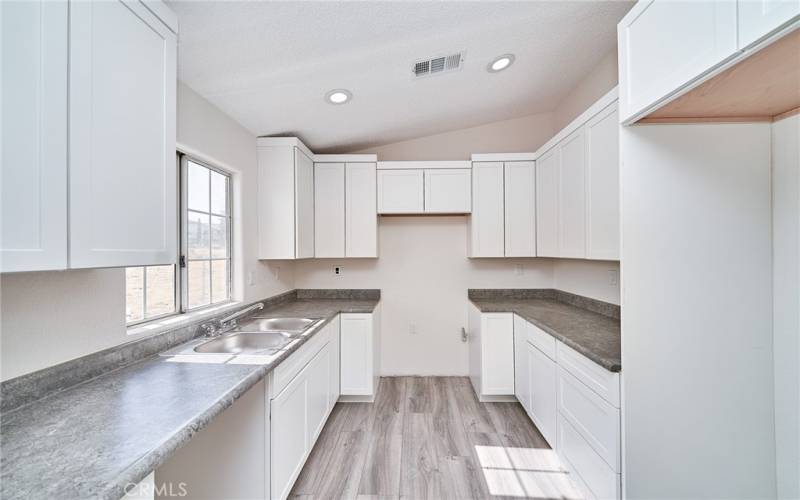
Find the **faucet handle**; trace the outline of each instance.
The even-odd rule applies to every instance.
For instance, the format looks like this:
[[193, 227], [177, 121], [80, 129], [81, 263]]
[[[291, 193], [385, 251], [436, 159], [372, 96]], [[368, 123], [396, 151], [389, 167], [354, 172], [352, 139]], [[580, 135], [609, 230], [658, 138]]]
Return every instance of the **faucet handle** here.
[[220, 326], [217, 326], [216, 321], [211, 321], [200, 325], [201, 330], [203, 330], [206, 337], [212, 337], [216, 335], [219, 331], [221, 329]]

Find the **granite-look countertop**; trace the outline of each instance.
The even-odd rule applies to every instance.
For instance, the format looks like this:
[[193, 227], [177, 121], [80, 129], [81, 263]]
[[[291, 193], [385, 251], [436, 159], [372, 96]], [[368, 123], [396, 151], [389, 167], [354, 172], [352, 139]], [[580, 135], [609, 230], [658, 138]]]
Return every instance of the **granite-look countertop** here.
[[537, 326], [557, 339], [612, 372], [621, 372], [620, 320], [551, 298], [516, 298], [496, 297], [494, 298], [469, 298], [481, 312], [512, 312]]
[[[244, 356], [220, 355], [153, 356], [3, 414], [0, 423], [0, 498], [5, 500], [46, 498], [119, 500], [124, 494], [126, 485], [137, 483], [163, 463], [177, 449], [249, 389], [261, 380], [284, 359], [321, 329], [322, 326], [275, 355]], [[278, 304], [258, 312], [259, 316], [298, 316], [331, 319], [341, 312], [366, 313], [375, 310], [378, 300], [327, 299], [301, 299]]]

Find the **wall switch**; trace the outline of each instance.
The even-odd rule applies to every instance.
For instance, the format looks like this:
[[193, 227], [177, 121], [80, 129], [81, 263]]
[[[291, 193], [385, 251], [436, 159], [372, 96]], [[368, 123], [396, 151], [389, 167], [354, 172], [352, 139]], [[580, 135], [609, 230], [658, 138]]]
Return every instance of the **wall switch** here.
[[618, 270], [614, 269], [611, 269], [608, 271], [609, 277], [610, 286], [617, 286], [619, 282], [619, 274]]
[[524, 273], [524, 268], [523, 264], [515, 264], [514, 269], [514, 274], [518, 276], [522, 276]]
[[416, 324], [410, 324], [409, 327], [409, 333], [413, 335], [417, 334]]
[[249, 286], [254, 286], [256, 280], [254, 271], [249, 271], [248, 274], [247, 282]]
[[334, 266], [333, 271], [334, 275], [339, 276], [343, 274], [343, 267], [341, 266]]

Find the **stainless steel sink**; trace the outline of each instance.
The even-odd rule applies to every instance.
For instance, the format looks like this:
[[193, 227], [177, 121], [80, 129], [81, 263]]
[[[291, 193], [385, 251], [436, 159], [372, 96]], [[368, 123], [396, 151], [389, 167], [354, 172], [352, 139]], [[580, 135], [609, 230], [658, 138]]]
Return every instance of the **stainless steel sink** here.
[[275, 351], [282, 348], [292, 341], [293, 335], [286, 332], [242, 332], [238, 333], [227, 334], [203, 343], [195, 347], [194, 351], [200, 353], [216, 353], [245, 354], [266, 351]]
[[237, 331], [271, 332], [278, 331], [283, 332], [298, 333], [303, 332], [319, 321], [318, 319], [286, 317], [282, 318], [261, 318], [255, 317], [239, 323]]

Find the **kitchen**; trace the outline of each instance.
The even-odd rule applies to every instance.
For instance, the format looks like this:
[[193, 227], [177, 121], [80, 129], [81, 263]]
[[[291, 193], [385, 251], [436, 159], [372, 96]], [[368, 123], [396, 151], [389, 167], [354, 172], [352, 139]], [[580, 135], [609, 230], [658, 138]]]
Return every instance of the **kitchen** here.
[[800, 494], [800, 417], [798, 108], [800, 104], [800, 1], [671, 1], [628, 2], [14, 2], [0, 2], [3, 48], [2, 236], [0, 263], [0, 498], [399, 498], [797, 498]]

